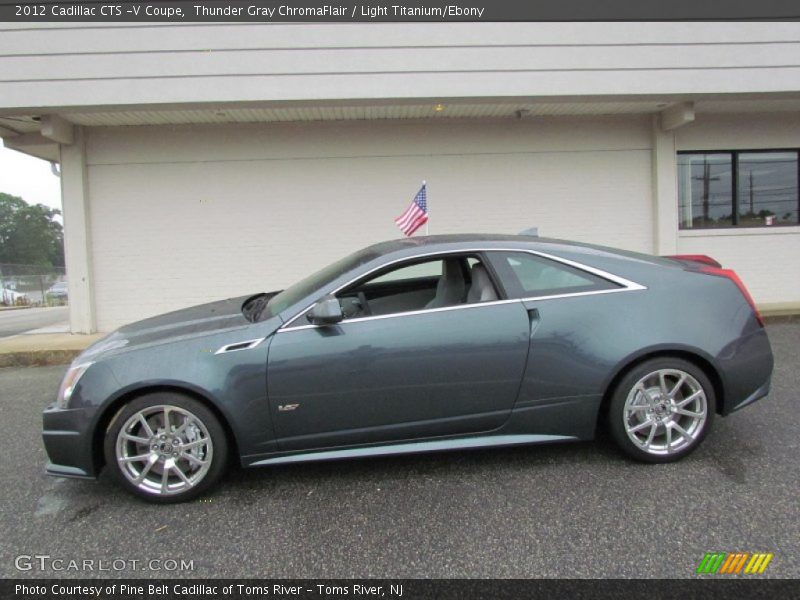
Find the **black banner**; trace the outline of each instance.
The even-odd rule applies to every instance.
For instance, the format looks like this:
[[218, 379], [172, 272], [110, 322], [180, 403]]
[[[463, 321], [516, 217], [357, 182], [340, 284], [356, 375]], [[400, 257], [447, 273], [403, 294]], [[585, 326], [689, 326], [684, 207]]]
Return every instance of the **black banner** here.
[[326, 598], [345, 598], [442, 599], [465, 600], [481, 598], [505, 599], [518, 598], [567, 598], [601, 600], [606, 599], [635, 598], [688, 600], [694, 598], [705, 600], [740, 598], [767, 599], [796, 597], [800, 588], [797, 580], [783, 580], [737, 577], [690, 580], [371, 580], [214, 580], [88, 580], [0, 580], [0, 596], [5, 600], [152, 600], [245, 600], [271, 598], [282, 600], [306, 600]]
[[797, 20], [800, 16], [800, 3], [796, 0], [723, 0], [709, 1], [687, 0], [560, 0], [556, 1], [518, 0], [449, 0], [397, 0], [354, 2], [339, 0], [262, 1], [256, 0], [172, 0], [144, 2], [81, 1], [76, 2], [47, 0], [39, 2], [1, 0], [0, 5], [0, 21], [35, 22], [361, 22], [444, 22], [557, 21], [665, 21], [688, 20]]

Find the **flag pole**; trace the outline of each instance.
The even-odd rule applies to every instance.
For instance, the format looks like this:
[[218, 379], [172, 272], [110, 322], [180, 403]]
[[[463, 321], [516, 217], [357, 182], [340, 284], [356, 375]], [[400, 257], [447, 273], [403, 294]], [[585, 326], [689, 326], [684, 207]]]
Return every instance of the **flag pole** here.
[[427, 197], [427, 193], [426, 180], [423, 180], [422, 184], [426, 189], [426, 203], [427, 207], [428, 219], [425, 224], [426, 228], [425, 236], [429, 236], [429, 231], [430, 209], [430, 205]]

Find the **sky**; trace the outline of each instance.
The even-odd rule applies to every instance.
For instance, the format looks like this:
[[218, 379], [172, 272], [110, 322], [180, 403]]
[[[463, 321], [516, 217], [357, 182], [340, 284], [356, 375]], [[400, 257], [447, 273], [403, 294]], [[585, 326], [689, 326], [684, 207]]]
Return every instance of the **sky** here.
[[22, 197], [28, 204], [35, 204], [40, 203], [53, 208], [61, 209], [60, 179], [52, 174], [49, 162], [0, 146], [0, 192]]

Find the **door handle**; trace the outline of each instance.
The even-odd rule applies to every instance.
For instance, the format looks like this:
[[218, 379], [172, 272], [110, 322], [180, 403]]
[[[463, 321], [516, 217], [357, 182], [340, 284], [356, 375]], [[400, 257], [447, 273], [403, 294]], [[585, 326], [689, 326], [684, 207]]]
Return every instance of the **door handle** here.
[[540, 314], [537, 308], [527, 309], [529, 319], [530, 331], [530, 337], [532, 338], [537, 330], [540, 323]]

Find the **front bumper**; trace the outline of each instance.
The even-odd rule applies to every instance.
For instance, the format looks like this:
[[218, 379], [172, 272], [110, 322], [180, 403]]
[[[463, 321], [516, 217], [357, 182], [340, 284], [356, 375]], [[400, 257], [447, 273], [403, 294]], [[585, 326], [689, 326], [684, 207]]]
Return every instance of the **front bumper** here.
[[46, 474], [51, 476], [60, 477], [95, 480], [96, 476], [91, 475], [81, 468], [64, 465], [57, 465], [49, 461], [45, 469]]
[[43, 412], [43, 439], [45, 448], [50, 461], [46, 469], [47, 474], [60, 477], [72, 477], [88, 479], [93, 479], [97, 477], [97, 471], [92, 450], [92, 442], [89, 424], [91, 419], [86, 409], [61, 409], [52, 404]]

